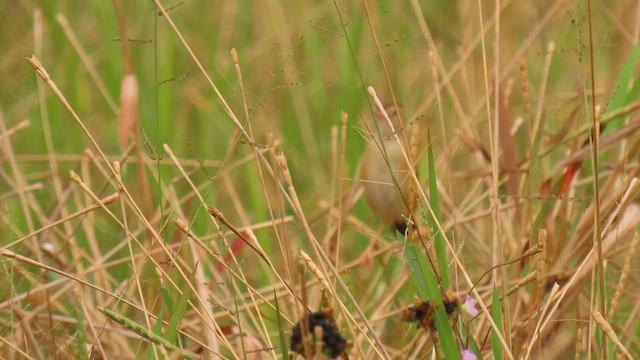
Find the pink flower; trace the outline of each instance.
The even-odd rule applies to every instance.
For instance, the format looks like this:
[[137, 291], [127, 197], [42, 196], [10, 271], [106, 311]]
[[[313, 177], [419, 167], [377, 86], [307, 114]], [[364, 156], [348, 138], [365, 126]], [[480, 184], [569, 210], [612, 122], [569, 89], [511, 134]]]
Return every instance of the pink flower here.
[[471, 316], [474, 317], [478, 315], [478, 311], [476, 307], [475, 301], [471, 296], [467, 295], [464, 302], [460, 307], [463, 311], [467, 313]]
[[468, 349], [463, 349], [461, 352], [461, 356], [462, 360], [477, 360], [477, 356], [472, 352]]

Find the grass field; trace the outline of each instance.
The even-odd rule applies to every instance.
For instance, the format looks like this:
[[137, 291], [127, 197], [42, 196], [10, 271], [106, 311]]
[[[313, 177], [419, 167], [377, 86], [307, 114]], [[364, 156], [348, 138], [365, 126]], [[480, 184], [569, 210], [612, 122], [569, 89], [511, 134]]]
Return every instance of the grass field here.
[[[470, 352], [480, 359], [640, 359], [639, 193], [640, 105], [640, 2], [631, 0], [541, 1], [286, 1], [280, 0], [194, 1], [0, 1], [0, 78], [0, 358], [15, 359], [236, 359], [303, 358], [289, 350], [293, 327], [309, 313], [325, 311], [324, 334], [335, 332], [346, 340], [342, 359], [470, 359]], [[377, 105], [401, 103], [403, 122], [412, 132], [409, 157], [418, 164], [410, 177], [417, 208], [408, 221], [423, 230], [396, 234], [369, 209], [363, 197], [358, 168]], [[308, 357], [327, 358], [332, 351], [302, 326], [303, 343], [296, 348]], [[464, 299], [473, 299], [478, 315], [465, 312]]]

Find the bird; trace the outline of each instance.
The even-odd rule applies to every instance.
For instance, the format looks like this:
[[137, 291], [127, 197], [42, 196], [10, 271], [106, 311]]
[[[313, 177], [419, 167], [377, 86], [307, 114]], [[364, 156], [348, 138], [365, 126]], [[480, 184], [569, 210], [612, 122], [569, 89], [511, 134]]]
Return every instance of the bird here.
[[401, 107], [390, 104], [383, 107], [393, 127], [391, 127], [387, 118], [378, 108], [375, 109], [374, 116], [377, 127], [374, 123], [369, 125], [371, 136], [361, 158], [360, 173], [360, 180], [363, 184], [366, 201], [373, 212], [379, 216], [385, 225], [390, 225], [397, 231], [403, 235], [407, 232], [407, 221], [412, 213], [415, 201], [411, 198], [415, 192], [412, 188], [413, 180], [410, 175], [413, 166], [406, 161], [405, 154], [410, 158], [410, 154], [406, 140], [410, 137], [401, 135], [407, 134], [406, 128], [401, 127], [400, 115]]

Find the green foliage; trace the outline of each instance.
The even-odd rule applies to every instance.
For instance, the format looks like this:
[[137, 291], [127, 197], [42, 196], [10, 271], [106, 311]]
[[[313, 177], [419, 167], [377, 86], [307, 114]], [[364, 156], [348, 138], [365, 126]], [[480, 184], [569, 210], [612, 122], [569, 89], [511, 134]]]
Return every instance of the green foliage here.
[[279, 351], [283, 359], [287, 359], [288, 351], [287, 343], [285, 335], [285, 330], [284, 325], [282, 320], [282, 316], [280, 311], [280, 307], [277, 294], [274, 289], [274, 301], [276, 309], [276, 322], [278, 331], [279, 347]]
[[434, 218], [429, 212], [428, 221], [430, 226], [434, 232], [434, 239], [439, 272], [439, 278], [441, 282], [441, 288], [445, 290], [449, 289], [451, 281], [449, 271], [449, 260], [447, 254], [447, 249], [445, 236], [440, 230], [442, 222], [441, 221], [439, 193], [437, 185], [437, 174], [435, 170], [435, 162], [433, 154], [433, 149], [431, 145], [431, 137], [428, 132], [427, 137], [428, 146], [427, 150], [429, 173], [428, 179], [429, 183], [429, 205], [433, 211]]
[[413, 281], [417, 286], [419, 295], [422, 299], [426, 299], [434, 307], [435, 311], [434, 320], [437, 332], [440, 340], [441, 348], [444, 358], [456, 360], [460, 358], [460, 352], [447, 314], [444, 307], [440, 285], [438, 280], [434, 274], [433, 267], [427, 260], [423, 252], [423, 248], [415, 244], [405, 240], [404, 247], [404, 253], [407, 263], [410, 267]]
[[[491, 314], [492, 318], [497, 326], [500, 334], [504, 333], [503, 317], [500, 298], [498, 291], [494, 286], [492, 294], [492, 303]], [[492, 333], [491, 338], [493, 354], [495, 359], [502, 359], [503, 350], [503, 346], [496, 331], [496, 329], [492, 329]]]
[[[634, 46], [629, 55], [619, 75], [614, 88], [614, 91], [607, 105], [607, 113], [610, 113], [620, 109], [625, 106], [630, 104], [637, 100], [640, 89], [640, 79], [636, 77], [634, 70], [637, 68], [638, 59], [640, 58], [640, 43]], [[621, 127], [624, 123], [626, 116], [617, 116], [610, 121], [607, 129], [605, 129], [604, 134], [609, 133], [613, 130]]]
[[170, 312], [171, 316], [163, 337], [168, 341], [172, 343], [176, 341], [178, 335], [179, 325], [185, 317], [185, 314], [188, 308], [188, 304], [192, 293], [191, 284], [195, 283], [195, 276], [198, 264], [197, 263], [188, 278], [188, 284], [181, 288], [183, 293], [179, 297], [176, 306]]
[[[76, 345], [78, 349], [86, 349], [86, 338], [87, 340], [85, 321], [83, 312], [77, 310], [75, 313], [78, 324], [77, 331], [78, 329], [78, 334], [76, 338]], [[78, 359], [83, 360], [88, 359], [87, 353], [83, 351], [78, 351]]]

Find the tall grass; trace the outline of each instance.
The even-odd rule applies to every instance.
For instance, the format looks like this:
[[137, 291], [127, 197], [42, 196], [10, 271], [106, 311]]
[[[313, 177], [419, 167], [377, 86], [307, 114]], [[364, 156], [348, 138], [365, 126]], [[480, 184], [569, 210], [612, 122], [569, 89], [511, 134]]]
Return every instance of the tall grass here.
[[[459, 358], [466, 348], [481, 358], [640, 358], [637, 293], [638, 205], [640, 6], [636, 1], [455, 2], [451, 1], [269, 1], [175, 2], [118, 0], [111, 2], [0, 2], [6, 20], [0, 26], [0, 313], [0, 358], [230, 358], [251, 359], [295, 357], [287, 343], [292, 327], [309, 313], [332, 308], [336, 329], [349, 341], [348, 358]], [[418, 130], [417, 171], [409, 180], [418, 183], [416, 215], [409, 220], [426, 229], [403, 238], [387, 230], [363, 202], [357, 171], [376, 103], [401, 102], [405, 124]], [[400, 321], [407, 308], [427, 299], [433, 308], [433, 328]], [[468, 294], [477, 302], [478, 316], [443, 311], [446, 301], [462, 303]]]

